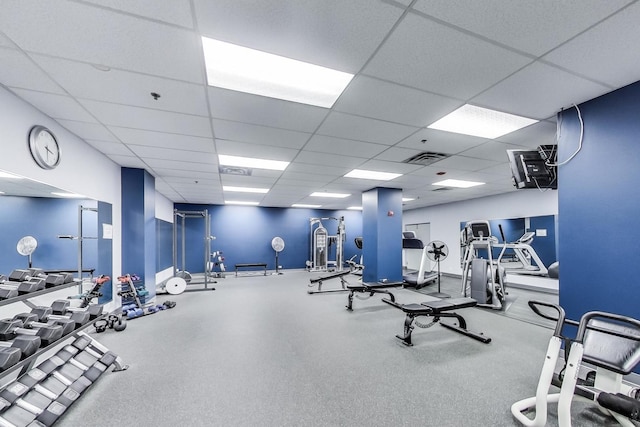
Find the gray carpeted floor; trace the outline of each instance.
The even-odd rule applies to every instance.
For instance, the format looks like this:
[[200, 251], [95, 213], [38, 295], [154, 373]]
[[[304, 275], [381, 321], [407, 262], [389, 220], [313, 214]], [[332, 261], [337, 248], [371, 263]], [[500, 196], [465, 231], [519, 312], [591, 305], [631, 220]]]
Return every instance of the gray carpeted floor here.
[[[121, 356], [131, 367], [123, 372], [108, 372], [97, 381], [60, 421], [59, 426], [405, 426], [516, 426], [509, 409], [513, 401], [533, 395], [551, 331], [547, 328], [475, 307], [461, 310], [472, 330], [481, 331], [494, 340], [486, 345], [436, 325], [428, 329], [416, 329], [413, 334], [414, 347], [406, 347], [394, 336], [403, 330], [404, 313], [381, 302], [378, 295], [364, 301], [355, 299], [353, 312], [346, 311], [347, 293], [307, 295], [307, 284], [313, 273], [294, 271], [279, 275], [219, 279], [216, 291], [190, 292], [169, 298], [160, 295], [159, 300], [175, 299], [177, 308], [130, 321], [125, 331], [94, 334], [95, 338]], [[579, 408], [574, 426], [608, 425], [597, 413]], [[398, 302], [417, 302], [428, 299], [412, 290], [398, 289], [395, 293]], [[338, 281], [324, 283], [324, 289], [339, 285]], [[549, 425], [558, 425], [552, 415]]]

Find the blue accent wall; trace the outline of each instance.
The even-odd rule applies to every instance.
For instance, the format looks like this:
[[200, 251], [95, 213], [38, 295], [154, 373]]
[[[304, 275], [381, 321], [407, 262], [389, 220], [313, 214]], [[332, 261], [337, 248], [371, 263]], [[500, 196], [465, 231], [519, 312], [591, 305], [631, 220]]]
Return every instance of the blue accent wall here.
[[[87, 207], [96, 207], [96, 201], [88, 200], [2, 196], [0, 200], [0, 230], [2, 237], [0, 241], [0, 273], [8, 276], [13, 269], [28, 268], [28, 258], [17, 253], [16, 245], [21, 238], [27, 235], [34, 236], [38, 243], [38, 247], [32, 255], [32, 266], [47, 270], [61, 270], [78, 271], [78, 240], [58, 239], [58, 235], [78, 236], [78, 209], [80, 205]], [[84, 240], [83, 245], [83, 265], [85, 269], [98, 268], [98, 240]], [[84, 211], [83, 216], [83, 236], [88, 237], [97, 237], [97, 213]], [[105, 274], [111, 274], [109, 269]]]
[[[363, 212], [362, 217], [364, 234], [363, 239], [363, 252], [365, 268], [363, 274], [363, 282], [375, 282], [386, 279], [391, 282], [402, 282], [402, 193], [401, 189], [381, 188], [376, 188], [363, 193], [362, 198]], [[393, 211], [393, 215], [388, 214]]]
[[[277, 236], [283, 238], [286, 247], [279, 255], [279, 264], [285, 269], [304, 269], [310, 256], [311, 236], [309, 217], [345, 217], [346, 239], [344, 249], [344, 258], [348, 259], [355, 255], [360, 256], [360, 251], [355, 247], [354, 238], [362, 236], [362, 219], [361, 212], [344, 210], [336, 211], [331, 210], [290, 208], [286, 209], [265, 207], [176, 204], [175, 208], [181, 211], [209, 211], [211, 226], [211, 234], [217, 238], [211, 242], [211, 251], [222, 250], [227, 269], [232, 270], [235, 263], [267, 263], [268, 269], [275, 270], [275, 253], [271, 246], [272, 239]], [[193, 273], [204, 272], [204, 220], [199, 218], [187, 218], [185, 222], [186, 250], [186, 270]], [[337, 233], [337, 221], [322, 221], [331, 236]], [[180, 246], [177, 266], [181, 267]], [[178, 235], [180, 243], [181, 228]]]
[[[640, 235], [635, 222], [640, 211], [639, 185], [640, 177], [640, 81], [580, 105], [584, 125], [583, 149], [567, 164], [559, 167], [558, 217], [560, 274], [560, 301], [569, 318], [576, 319], [589, 310], [602, 310], [640, 318], [640, 289], [636, 272]], [[579, 142], [580, 126], [575, 107], [559, 113], [559, 161], [566, 159], [575, 151]]]

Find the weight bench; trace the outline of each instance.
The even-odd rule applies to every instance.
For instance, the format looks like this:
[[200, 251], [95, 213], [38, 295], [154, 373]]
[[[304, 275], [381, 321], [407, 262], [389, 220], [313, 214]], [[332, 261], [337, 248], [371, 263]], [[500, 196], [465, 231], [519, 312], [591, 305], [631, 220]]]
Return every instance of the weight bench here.
[[239, 264], [235, 264], [235, 275], [237, 278], [238, 274], [238, 270], [241, 268], [249, 268], [260, 267], [264, 269], [264, 274], [266, 277], [267, 273], [267, 264], [265, 263], [241, 263]]
[[426, 328], [430, 327], [439, 322], [441, 317], [451, 317], [457, 319], [459, 325], [443, 323], [440, 323], [442, 326], [482, 342], [485, 344], [491, 342], [491, 338], [486, 337], [481, 333], [472, 332], [468, 330], [465, 319], [460, 315], [451, 311], [459, 309], [477, 306], [477, 300], [465, 297], [459, 298], [425, 302], [418, 304], [414, 303], [410, 304], [400, 304], [384, 297], [382, 301], [395, 307], [403, 311], [406, 315], [404, 326], [404, 336], [396, 335], [396, 337], [402, 340], [405, 345], [412, 346], [411, 334], [414, 328], [413, 324], [416, 317], [422, 316], [433, 317], [433, 321], [429, 324], [425, 325], [415, 322], [418, 327]]
[[377, 293], [387, 294], [392, 302], [395, 302], [395, 296], [387, 289], [398, 287], [403, 285], [403, 282], [379, 282], [375, 283], [362, 283], [355, 285], [348, 284], [347, 289], [349, 290], [347, 310], [352, 311], [353, 297], [356, 292], [363, 293], [368, 293], [369, 295], [365, 297], [357, 297], [361, 299], [366, 299]]
[[[316, 283], [318, 286], [317, 290], [308, 290], [308, 294], [321, 293], [340, 292], [347, 291], [347, 288], [344, 286], [348, 283], [344, 276], [346, 276], [352, 272], [349, 270], [345, 270], [341, 271], [336, 271], [314, 278], [310, 278], [310, 282], [309, 287], [313, 287]], [[341, 282], [341, 289], [322, 290], [322, 286], [323, 282], [327, 280], [335, 279], [339, 278]]]

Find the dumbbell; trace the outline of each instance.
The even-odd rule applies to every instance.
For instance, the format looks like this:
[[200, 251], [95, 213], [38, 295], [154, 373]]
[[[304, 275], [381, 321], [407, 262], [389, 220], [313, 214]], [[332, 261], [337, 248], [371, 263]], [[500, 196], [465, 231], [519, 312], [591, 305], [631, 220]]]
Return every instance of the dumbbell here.
[[51, 305], [52, 313], [55, 315], [65, 316], [74, 313], [81, 313], [82, 315], [87, 314], [90, 321], [102, 315], [104, 307], [103, 305], [94, 304], [83, 308], [79, 307], [72, 307], [69, 300], [55, 300]]
[[36, 314], [38, 322], [47, 323], [51, 322], [63, 325], [67, 323], [72, 323], [73, 326], [72, 330], [82, 326], [90, 321], [90, 314], [86, 312], [76, 312], [63, 315], [56, 315], [50, 306], [37, 306], [31, 309], [30, 314]]
[[63, 326], [59, 325], [54, 325], [39, 323], [34, 320], [38, 317], [35, 315], [30, 315], [33, 316], [24, 323], [18, 318], [10, 319], [4, 319], [0, 320], [0, 340], [5, 341], [15, 339], [17, 336], [22, 335], [36, 336], [40, 337], [42, 346], [48, 346], [63, 337]]
[[[4, 349], [15, 348], [19, 349], [21, 353], [20, 359], [24, 359], [36, 353], [40, 347], [42, 342], [39, 336], [23, 335], [17, 335], [14, 340], [0, 341], [0, 349]], [[14, 320], [16, 326], [19, 327], [22, 325], [21, 321], [17, 319]]]
[[4, 299], [12, 298], [17, 295], [25, 294], [41, 290], [45, 288], [45, 279], [41, 277], [32, 277], [29, 270], [19, 270], [17, 269], [12, 271], [12, 272], [8, 278], [4, 275], [0, 276], [0, 290], [4, 291], [0, 296]]

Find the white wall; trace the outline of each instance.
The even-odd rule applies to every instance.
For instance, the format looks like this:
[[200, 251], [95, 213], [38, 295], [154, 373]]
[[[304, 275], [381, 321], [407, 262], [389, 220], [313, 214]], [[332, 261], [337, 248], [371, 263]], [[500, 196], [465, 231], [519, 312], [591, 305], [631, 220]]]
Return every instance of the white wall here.
[[[121, 273], [121, 167], [81, 139], [68, 131], [52, 119], [21, 99], [0, 85], [0, 169], [68, 191], [84, 195], [88, 197], [110, 203], [113, 210], [113, 268], [112, 277], [118, 277]], [[35, 124], [44, 125], [53, 131], [61, 148], [62, 155], [60, 165], [55, 170], [44, 170], [37, 166], [30, 155], [28, 147], [28, 132]]]
[[155, 195], [155, 217], [170, 223], [173, 223], [173, 218], [174, 206], [173, 202], [168, 199], [160, 193], [156, 192]]
[[403, 212], [403, 224], [430, 223], [431, 240], [440, 240], [446, 243], [449, 248], [450, 255], [441, 264], [441, 271], [445, 273], [461, 275], [461, 270], [459, 253], [460, 249], [460, 222], [471, 220], [515, 218], [528, 217], [544, 215], [558, 215], [557, 191], [542, 191], [532, 189], [530, 190], [521, 190], [501, 195], [480, 198], [467, 201], [447, 204], [412, 210]]

